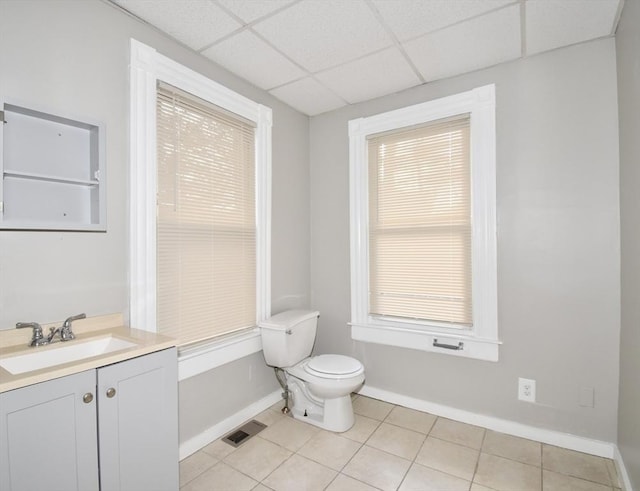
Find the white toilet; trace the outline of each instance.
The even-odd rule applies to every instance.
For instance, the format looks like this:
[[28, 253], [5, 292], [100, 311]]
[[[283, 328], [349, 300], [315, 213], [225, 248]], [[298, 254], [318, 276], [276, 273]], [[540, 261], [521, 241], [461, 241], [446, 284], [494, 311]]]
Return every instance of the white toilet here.
[[330, 431], [343, 432], [351, 428], [354, 422], [354, 417], [350, 394], [363, 384], [365, 376], [362, 364], [356, 359], [341, 355], [325, 354], [309, 358], [314, 344], [319, 313], [316, 311], [292, 310], [280, 313], [260, 323], [264, 355], [267, 365], [284, 371], [288, 390], [293, 400], [290, 410], [294, 417]]

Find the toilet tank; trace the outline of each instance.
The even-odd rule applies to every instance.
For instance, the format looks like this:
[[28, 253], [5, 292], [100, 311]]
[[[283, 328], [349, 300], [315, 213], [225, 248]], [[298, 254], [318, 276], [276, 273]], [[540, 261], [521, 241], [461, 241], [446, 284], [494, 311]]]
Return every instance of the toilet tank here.
[[259, 323], [261, 333], [264, 355], [267, 365], [282, 368], [292, 366], [310, 355], [314, 344], [317, 326], [319, 311], [295, 310], [290, 310], [275, 315]]

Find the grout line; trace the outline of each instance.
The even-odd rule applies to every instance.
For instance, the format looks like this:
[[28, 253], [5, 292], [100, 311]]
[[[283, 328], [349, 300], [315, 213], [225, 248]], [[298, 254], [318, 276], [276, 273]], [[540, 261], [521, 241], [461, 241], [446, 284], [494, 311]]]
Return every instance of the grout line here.
[[475, 478], [478, 471], [480, 458], [483, 452], [482, 451], [485, 441], [487, 433], [487, 429], [485, 427], [484, 431], [482, 441], [478, 450], [478, 457], [477, 457], [471, 481], [472, 485], [475, 481]]
[[429, 433], [425, 433], [421, 431], [404, 426], [384, 420], [382, 423], [401, 429], [408, 431], [427, 437]]
[[[216, 465], [221, 462], [221, 461], [205, 452], [202, 452], [206, 455], [210, 457], [216, 461], [211, 465], [206, 467], [192, 477], [188, 480], [181, 484], [179, 484], [179, 488], [180, 487], [186, 486], [189, 482], [190, 483], [199, 477], [207, 471], [212, 468]], [[185, 459], [186, 460], [192, 457], [198, 453], [200, 452], [196, 452]]]
[[399, 489], [401, 487], [405, 480], [408, 475], [409, 471], [410, 471], [414, 464], [414, 462], [411, 462], [409, 466], [403, 475], [397, 488], [395, 489]]
[[221, 461], [218, 463], [222, 463], [224, 464], [230, 468], [234, 470], [240, 474], [258, 483], [259, 484], [261, 484], [261, 482], [238, 469], [232, 466], [228, 463]]
[[[343, 471], [347, 466], [355, 457], [361, 450], [365, 445], [363, 444], [365, 443], [356, 442], [360, 445], [356, 452], [351, 456], [343, 466], [339, 472], [341, 475]], [[344, 475], [346, 476], [359, 481], [360, 482], [364, 482], [346, 474]]]

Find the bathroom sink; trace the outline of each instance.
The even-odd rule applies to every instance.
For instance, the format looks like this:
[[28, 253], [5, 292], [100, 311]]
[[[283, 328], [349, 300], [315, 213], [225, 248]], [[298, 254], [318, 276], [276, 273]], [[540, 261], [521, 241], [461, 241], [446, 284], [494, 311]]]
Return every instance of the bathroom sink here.
[[14, 375], [37, 370], [102, 355], [136, 346], [135, 343], [111, 336], [107, 336], [87, 341], [73, 341], [63, 344], [55, 344], [44, 348], [30, 348], [34, 351], [28, 353], [4, 358], [0, 358], [0, 366]]

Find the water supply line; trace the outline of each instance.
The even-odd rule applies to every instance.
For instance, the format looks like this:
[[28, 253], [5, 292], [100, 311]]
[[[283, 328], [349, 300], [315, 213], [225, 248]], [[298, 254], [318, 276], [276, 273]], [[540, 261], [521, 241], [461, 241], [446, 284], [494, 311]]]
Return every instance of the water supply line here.
[[286, 375], [283, 369], [276, 367], [274, 367], [275, 374], [277, 379], [283, 390], [282, 396], [285, 401], [285, 405], [281, 410], [283, 414], [288, 414], [290, 411], [289, 407], [290, 393], [286, 379]]

